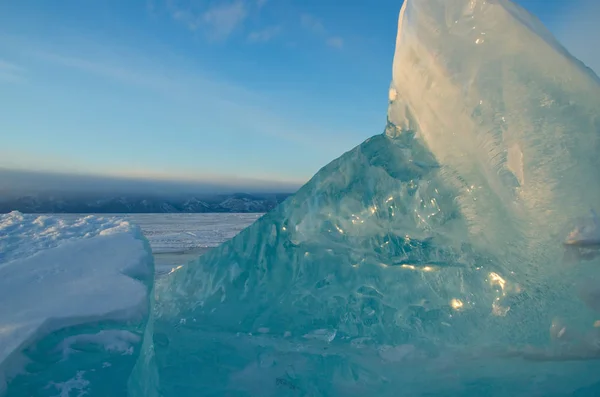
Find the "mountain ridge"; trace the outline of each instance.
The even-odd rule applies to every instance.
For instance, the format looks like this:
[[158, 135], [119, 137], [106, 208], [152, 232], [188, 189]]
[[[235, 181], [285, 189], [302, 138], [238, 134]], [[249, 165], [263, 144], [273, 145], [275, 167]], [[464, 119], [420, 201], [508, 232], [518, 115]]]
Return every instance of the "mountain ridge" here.
[[24, 213], [79, 213], [83, 214], [130, 213], [261, 213], [268, 212], [289, 197], [292, 193], [259, 193], [255, 194], [241, 193], [231, 194], [212, 194], [169, 196], [113, 195], [97, 195], [77, 196], [29, 194], [11, 198], [0, 199], [0, 213], [8, 213], [15, 210]]

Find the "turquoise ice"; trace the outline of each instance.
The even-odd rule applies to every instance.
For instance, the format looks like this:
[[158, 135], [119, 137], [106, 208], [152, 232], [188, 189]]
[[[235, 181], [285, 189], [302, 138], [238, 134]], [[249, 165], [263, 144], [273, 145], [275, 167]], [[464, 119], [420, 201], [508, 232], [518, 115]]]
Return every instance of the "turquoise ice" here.
[[[224, 245], [176, 271], [158, 285], [151, 366], [159, 369], [149, 392], [164, 396], [440, 396], [445, 395], [532, 396], [594, 395], [600, 392], [600, 362], [584, 360], [600, 356], [597, 307], [600, 297], [594, 244], [572, 244], [587, 240], [576, 235], [595, 221], [589, 214], [600, 206], [600, 81], [594, 73], [565, 50], [535, 17], [508, 0], [406, 0], [401, 9], [386, 129], [320, 170], [298, 193]], [[566, 253], [573, 248], [578, 254], [565, 261]]]
[[[0, 219], [0, 300], [13, 306], [0, 306], [0, 392], [11, 397], [40, 396], [188, 397], [353, 396], [496, 396], [600, 396], [600, 207], [600, 80], [590, 69], [569, 54], [533, 16], [509, 0], [405, 0], [400, 14], [387, 121], [383, 131], [324, 167], [292, 197], [226, 243], [152, 283], [150, 248], [133, 226], [88, 218], [67, 226], [59, 247], [35, 228], [58, 230], [52, 219], [27, 219], [16, 213]], [[22, 226], [27, 239], [10, 239]], [[108, 300], [94, 299], [96, 291]]]

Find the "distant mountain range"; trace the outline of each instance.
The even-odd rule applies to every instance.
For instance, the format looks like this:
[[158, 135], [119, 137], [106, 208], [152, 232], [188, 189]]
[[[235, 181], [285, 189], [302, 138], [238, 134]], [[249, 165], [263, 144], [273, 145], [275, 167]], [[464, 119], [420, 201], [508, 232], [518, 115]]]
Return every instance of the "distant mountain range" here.
[[291, 195], [287, 193], [269, 194], [253, 194], [237, 193], [235, 194], [221, 194], [194, 196], [187, 196], [174, 198], [156, 197], [117, 196], [75, 197], [68, 197], [53, 195], [28, 195], [14, 198], [0, 199], [0, 213], [7, 213], [15, 210], [25, 213], [259, 213], [268, 212]]

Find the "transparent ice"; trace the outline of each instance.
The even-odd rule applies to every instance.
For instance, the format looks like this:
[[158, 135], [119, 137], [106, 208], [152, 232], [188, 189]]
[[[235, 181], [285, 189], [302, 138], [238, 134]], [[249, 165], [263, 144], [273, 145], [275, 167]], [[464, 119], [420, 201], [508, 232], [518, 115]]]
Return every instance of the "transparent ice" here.
[[588, 360], [600, 357], [598, 258], [597, 216], [593, 215], [600, 205], [600, 80], [591, 70], [570, 55], [532, 15], [508, 0], [405, 0], [400, 16], [386, 131], [371, 138], [320, 170], [298, 193], [225, 244], [171, 274], [157, 285], [157, 304], [153, 320], [154, 344], [146, 347], [146, 365], [157, 370], [152, 381], [132, 390], [132, 394], [172, 396], [441, 396], [445, 395], [530, 396], [597, 395], [600, 391], [600, 362]]
[[[299, 192], [229, 241], [154, 282], [155, 310], [125, 322], [91, 322], [50, 333], [36, 342], [23, 341], [24, 372], [12, 373], [18, 363], [15, 355], [0, 368], [8, 396], [128, 396], [132, 397], [411, 396], [600, 396], [600, 220], [600, 79], [570, 55], [534, 17], [508, 0], [405, 0], [400, 16], [386, 129], [321, 169]], [[8, 326], [20, 325], [0, 309], [0, 342]], [[26, 309], [34, 299], [13, 286]], [[141, 295], [151, 292], [151, 280], [142, 279]], [[132, 356], [118, 353], [128, 346], [134, 347]], [[41, 257], [58, 254], [52, 247]]]

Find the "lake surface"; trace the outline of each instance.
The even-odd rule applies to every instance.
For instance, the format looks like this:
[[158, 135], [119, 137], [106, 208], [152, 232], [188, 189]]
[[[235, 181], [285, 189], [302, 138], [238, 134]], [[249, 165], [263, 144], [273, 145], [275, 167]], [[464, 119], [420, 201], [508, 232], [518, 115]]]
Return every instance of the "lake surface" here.
[[[196, 258], [211, 249], [232, 238], [263, 215], [256, 213], [219, 213], [197, 214], [100, 214], [98, 216], [124, 218], [140, 227], [150, 243], [155, 259], [156, 272], [158, 275], [168, 272], [174, 267], [185, 263]], [[67, 218], [86, 216], [74, 214], [53, 214], [52, 216]]]

